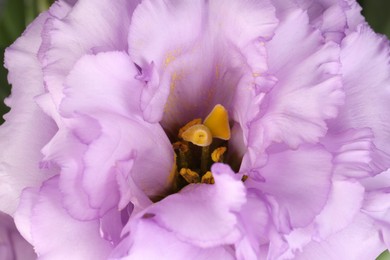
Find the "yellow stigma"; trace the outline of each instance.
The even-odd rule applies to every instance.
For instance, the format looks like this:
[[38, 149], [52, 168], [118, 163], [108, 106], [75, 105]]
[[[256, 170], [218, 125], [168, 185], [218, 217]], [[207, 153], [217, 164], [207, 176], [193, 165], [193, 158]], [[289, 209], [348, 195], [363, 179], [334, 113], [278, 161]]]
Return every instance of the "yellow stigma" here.
[[227, 148], [225, 147], [220, 147], [216, 149], [212, 152], [211, 157], [214, 162], [222, 162], [223, 160], [223, 154], [226, 152]]
[[187, 168], [182, 168], [179, 173], [188, 183], [199, 183], [200, 177], [198, 173]]
[[208, 171], [202, 176], [201, 181], [201, 183], [209, 184], [213, 184], [215, 183], [212, 173], [209, 171]]
[[194, 119], [189, 122], [185, 125], [179, 129], [178, 137], [181, 138], [182, 138], [182, 134], [188, 129], [193, 126], [199, 124], [201, 124], [202, 119], [200, 118], [196, 118], [198, 119]]
[[188, 141], [198, 146], [204, 147], [210, 145], [212, 141], [212, 135], [208, 127], [205, 127], [207, 126], [201, 124], [197, 124], [190, 127], [182, 133], [182, 138], [186, 141]]
[[217, 104], [206, 118], [203, 123], [210, 131], [211, 132], [213, 137], [218, 138], [224, 140], [229, 140], [230, 138], [230, 129], [229, 124], [228, 113], [226, 109], [221, 105]]

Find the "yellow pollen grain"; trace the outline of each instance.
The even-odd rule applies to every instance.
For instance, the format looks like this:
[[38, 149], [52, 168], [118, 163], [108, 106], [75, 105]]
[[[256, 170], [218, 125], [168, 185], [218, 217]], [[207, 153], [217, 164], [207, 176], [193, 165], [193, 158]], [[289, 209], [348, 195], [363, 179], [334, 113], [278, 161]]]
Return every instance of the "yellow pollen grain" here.
[[199, 175], [198, 173], [187, 168], [182, 168], [179, 173], [188, 183], [199, 183], [200, 179]]
[[229, 140], [230, 138], [230, 130], [228, 114], [227, 110], [221, 105], [217, 104], [206, 118], [203, 123], [210, 131], [211, 132], [213, 137], [218, 138], [224, 140]]
[[212, 173], [209, 171], [208, 171], [202, 176], [201, 181], [201, 183], [209, 184], [213, 184], [215, 183]]
[[192, 126], [182, 133], [182, 136], [183, 140], [193, 143], [195, 145], [203, 147], [208, 146], [211, 144], [212, 140], [212, 135], [210, 131], [206, 126], [201, 124], [197, 124], [197, 125]]
[[225, 147], [220, 147], [216, 149], [212, 152], [211, 157], [214, 162], [222, 162], [224, 153], [226, 152], [227, 148]]

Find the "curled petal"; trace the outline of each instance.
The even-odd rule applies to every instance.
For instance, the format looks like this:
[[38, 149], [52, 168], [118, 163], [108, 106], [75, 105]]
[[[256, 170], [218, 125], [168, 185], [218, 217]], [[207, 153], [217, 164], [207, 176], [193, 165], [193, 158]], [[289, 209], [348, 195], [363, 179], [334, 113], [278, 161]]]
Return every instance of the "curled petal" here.
[[[123, 51], [127, 50], [127, 37], [130, 20], [133, 11], [138, 2], [134, 1], [119, 0], [114, 2], [106, 0], [97, 2], [89, 0], [84, 1], [78, 1], [76, 5], [68, 10], [66, 14], [53, 13], [53, 16], [46, 22], [43, 34], [43, 43], [39, 55], [43, 68], [45, 84], [57, 109], [63, 97], [63, 85], [65, 78], [77, 60], [85, 54], [106, 51], [116, 50]], [[85, 15], [85, 10], [88, 10], [88, 15]], [[65, 7], [68, 4], [62, 3]]]
[[369, 260], [374, 259], [382, 252], [386, 249], [381, 240], [380, 235], [376, 228], [375, 228], [372, 220], [360, 213], [349, 226], [325, 240], [317, 242], [313, 241], [304, 248], [303, 251], [297, 254], [294, 259], [304, 260], [315, 259], [356, 259]]
[[371, 129], [375, 137], [374, 142], [375, 146], [379, 149], [375, 154], [379, 161], [388, 162], [374, 171], [377, 173], [389, 167], [390, 150], [388, 144], [390, 140], [389, 124], [390, 120], [390, 105], [389, 101], [390, 97], [390, 49], [388, 40], [378, 36], [366, 25], [360, 25], [356, 32], [350, 34], [343, 40], [341, 48], [341, 61], [343, 65], [342, 69], [344, 90], [346, 94], [345, 104], [341, 109], [337, 118], [330, 121], [329, 127], [330, 131], [337, 133], [352, 128], [358, 129], [367, 127]]
[[174, 233], [170, 232], [165, 229], [158, 226], [153, 220], [147, 219], [140, 219], [133, 227], [130, 236], [123, 241], [121, 245], [116, 248], [110, 259], [120, 259], [124, 260], [137, 259], [148, 259], [179, 260], [186, 259], [197, 260], [220, 259], [232, 260], [235, 259], [229, 249], [223, 247], [203, 248], [192, 245], [177, 239]]
[[[260, 78], [264, 78], [259, 75], [266, 70], [265, 53], [262, 43], [270, 38], [277, 22], [274, 16], [274, 9], [268, 1], [231, 1], [227, 4], [216, 1], [184, 1], [179, 4], [173, 1], [158, 2], [144, 1], [135, 11], [129, 35], [129, 52], [135, 62], [140, 65], [143, 71], [150, 71], [150, 67], [154, 68], [154, 73], [147, 73], [153, 76], [148, 82], [148, 87], [143, 91], [142, 100], [142, 109], [146, 120], [153, 122], [163, 119], [162, 124], [167, 128], [177, 128], [196, 117], [203, 117], [207, 115], [215, 104], [220, 103], [233, 112], [230, 108], [236, 87], [240, 82], [244, 74], [248, 75], [242, 88], [246, 90], [256, 81], [252, 74], [256, 74]], [[246, 93], [252, 93], [243, 90], [244, 99]], [[241, 110], [238, 105], [236, 109]]]
[[[263, 103], [268, 104], [264, 107], [261, 119], [251, 125], [251, 130], [254, 134], [250, 136], [249, 145], [266, 148], [271, 142], [284, 142], [294, 149], [304, 142], [315, 143], [327, 132], [326, 120], [336, 116], [338, 107], [343, 103], [343, 93], [341, 89], [340, 64], [338, 60], [339, 54], [339, 46], [333, 42], [324, 42], [319, 30], [314, 30], [309, 26], [307, 14], [297, 10], [290, 13], [281, 23], [275, 33], [275, 37], [266, 45], [269, 53], [269, 71], [279, 80], [266, 97]], [[291, 52], [291, 48], [299, 45], [295, 52]]]
[[310, 223], [321, 211], [327, 201], [331, 186], [331, 180], [332, 168], [331, 155], [320, 146], [314, 146], [306, 145], [300, 147], [297, 151], [288, 150], [270, 154], [268, 162], [263, 168], [259, 170], [264, 182], [259, 182], [251, 181], [252, 178], [248, 179], [249, 186], [260, 190], [269, 195], [273, 207], [276, 226], [283, 232], [288, 232], [291, 228], [304, 227]]
[[42, 29], [43, 24], [48, 17], [48, 13], [43, 13], [28, 27], [23, 36], [16, 41], [13, 45], [6, 50], [5, 57], [5, 65], [9, 72], [8, 78], [13, 87], [11, 97], [6, 100], [6, 104], [11, 107], [11, 111], [4, 116], [6, 122], [0, 127], [0, 140], [1, 144], [0, 159], [0, 210], [9, 214], [13, 214], [17, 206], [22, 189], [28, 186], [39, 186], [41, 182], [54, 173], [40, 168], [39, 163], [43, 156], [40, 151], [45, 144], [47, 143], [57, 130], [53, 121], [42, 112], [34, 101], [34, 97], [43, 93], [44, 89], [41, 68], [36, 56], [41, 40], [39, 36]]
[[[142, 214], [141, 218], [149, 218], [155, 222], [158, 226], [175, 235], [178, 239], [196, 246], [205, 247], [211, 247], [234, 243], [240, 238], [241, 234], [237, 227], [237, 219], [236, 215], [242, 206], [246, 202], [245, 193], [245, 189], [239, 177], [235, 175], [227, 165], [219, 164], [213, 164], [212, 171], [215, 181], [215, 185], [203, 184], [193, 184], [186, 187], [179, 193], [171, 195], [159, 202], [153, 205]], [[228, 192], [229, 196], [225, 196]]]
[[[64, 256], [74, 259], [80, 260], [87, 259], [106, 259], [112, 248], [111, 244], [100, 237], [99, 230], [99, 221], [78, 221], [71, 217], [62, 206], [61, 194], [58, 188], [58, 177], [54, 177], [44, 183], [40, 190], [28, 189], [24, 191], [21, 200], [22, 201], [15, 215], [17, 225], [22, 234], [31, 232], [30, 237], [37, 253], [41, 259], [63, 259]], [[48, 239], [53, 237], [53, 227], [55, 227], [57, 236], [53, 239]]]

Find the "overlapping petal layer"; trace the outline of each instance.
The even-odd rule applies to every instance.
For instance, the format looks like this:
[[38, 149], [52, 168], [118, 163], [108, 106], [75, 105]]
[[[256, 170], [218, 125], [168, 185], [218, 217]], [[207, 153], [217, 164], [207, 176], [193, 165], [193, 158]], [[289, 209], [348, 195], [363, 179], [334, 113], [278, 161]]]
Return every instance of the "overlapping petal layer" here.
[[[373, 259], [390, 244], [389, 205], [389, 157], [389, 41], [373, 33], [359, 14], [360, 8], [354, 0], [242, 0], [126, 1], [59, 0], [30, 26], [24, 35], [7, 51], [6, 60], [14, 90], [8, 103], [13, 107], [0, 131], [2, 147], [0, 167], [0, 210], [12, 214], [21, 199], [14, 218], [20, 232], [32, 244], [41, 259], [329, 259]], [[181, 158], [188, 163], [204, 160], [212, 172], [215, 184], [198, 183], [186, 184], [179, 174], [181, 150], [171, 147], [178, 140], [177, 131], [194, 118], [205, 118], [216, 104], [222, 104], [228, 111], [232, 139], [224, 141], [214, 139], [210, 148], [225, 146], [228, 150], [221, 163], [213, 164], [205, 149], [189, 145], [190, 155]], [[178, 184], [181, 189], [175, 194], [171, 188]], [[206, 173], [192, 166], [198, 175]]]
[[[23, 188], [27, 186], [39, 186], [43, 180], [49, 177], [53, 173], [39, 168], [39, 163], [43, 156], [40, 151], [45, 144], [47, 143], [57, 130], [54, 122], [41, 111], [35, 102], [34, 98], [44, 92], [44, 87], [42, 81], [42, 71], [36, 55], [41, 43], [40, 32], [44, 23], [48, 16], [48, 13], [43, 13], [29, 26], [24, 35], [8, 48], [5, 54], [5, 65], [9, 71], [9, 80], [13, 87], [11, 96], [6, 101], [7, 105], [11, 107], [11, 111], [4, 117], [6, 121], [2, 126], [0, 130], [0, 140], [1, 144], [0, 159], [0, 210], [9, 214], [13, 214], [17, 206], [19, 196]], [[41, 127], [46, 130], [42, 131]]]

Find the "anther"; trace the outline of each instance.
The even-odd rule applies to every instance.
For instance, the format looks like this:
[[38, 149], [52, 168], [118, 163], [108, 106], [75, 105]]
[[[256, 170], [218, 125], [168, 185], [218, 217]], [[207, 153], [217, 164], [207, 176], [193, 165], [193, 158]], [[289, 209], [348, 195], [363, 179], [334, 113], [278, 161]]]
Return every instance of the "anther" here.
[[208, 171], [202, 176], [201, 181], [201, 183], [209, 184], [213, 184], [215, 183], [212, 173], [209, 171]]
[[211, 157], [214, 163], [215, 162], [222, 162], [223, 160], [223, 156], [227, 149], [226, 147], [220, 147], [216, 149], [212, 152]]
[[182, 168], [179, 173], [188, 183], [199, 183], [200, 179], [199, 175], [198, 173], [187, 168]]

